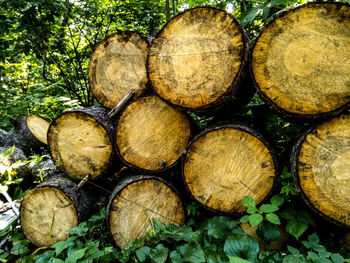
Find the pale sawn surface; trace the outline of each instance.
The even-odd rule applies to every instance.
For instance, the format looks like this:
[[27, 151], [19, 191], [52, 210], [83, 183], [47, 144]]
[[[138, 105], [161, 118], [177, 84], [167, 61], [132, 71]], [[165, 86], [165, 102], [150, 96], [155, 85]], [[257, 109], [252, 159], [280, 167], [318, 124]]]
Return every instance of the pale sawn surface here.
[[350, 191], [350, 115], [341, 115], [321, 125], [317, 126], [315, 130], [308, 134], [301, 147], [298, 162], [298, 170], [300, 186], [307, 198], [315, 208], [327, 216], [343, 224], [350, 226], [350, 199], [349, 195]]
[[232, 128], [222, 128], [208, 132], [195, 140], [188, 150], [187, 154], [184, 161], [184, 176], [187, 186], [194, 198], [205, 206], [218, 211], [229, 213], [240, 213], [245, 211], [248, 207], [243, 206], [242, 201], [245, 196], [252, 196], [258, 205], [270, 192], [273, 186], [275, 173], [275, 167], [272, 155], [266, 146], [256, 137], [246, 132]]
[[78, 215], [73, 203], [63, 192], [56, 188], [52, 187], [42, 187], [40, 188], [36, 188], [27, 193], [22, 201], [20, 214], [21, 216], [21, 226], [26, 237], [37, 246], [49, 246], [59, 241], [67, 239], [69, 235], [67, 230], [78, 225]]
[[131, 184], [124, 188], [115, 198], [112, 203], [110, 216], [108, 220], [111, 232], [115, 242], [120, 248], [124, 248], [130, 240], [134, 240], [145, 235], [147, 231], [152, 229], [152, 218], [156, 218], [166, 224], [173, 224], [180, 225], [184, 223], [184, 212], [181, 200], [177, 194], [172, 191], [172, 189], [160, 181], [152, 179], [142, 180]]
[[49, 127], [50, 123], [41, 117], [36, 115], [28, 115], [26, 119], [27, 125], [28, 128], [37, 139], [41, 142], [47, 145], [47, 134]]
[[148, 71], [151, 82], [156, 92], [163, 98], [173, 104], [188, 108], [197, 108], [205, 106], [216, 101], [229, 90], [242, 64], [245, 45], [243, 36], [238, 25], [231, 16], [224, 11], [212, 8], [195, 8], [179, 15], [172, 19], [162, 30], [153, 41], [150, 50], [148, 65]]
[[116, 136], [117, 146], [120, 154], [126, 162], [143, 169], [150, 170], [159, 170], [164, 169], [164, 164], [169, 167], [176, 162], [181, 156], [181, 152], [185, 149], [190, 138], [190, 125], [186, 116], [181, 110], [173, 108], [156, 96], [148, 96], [140, 99], [130, 104], [122, 114], [118, 122]]
[[325, 4], [314, 4], [292, 10], [285, 15], [276, 19], [263, 30], [253, 50], [252, 63], [253, 74], [261, 92], [267, 96], [275, 105], [289, 112], [299, 114], [318, 114], [332, 111], [350, 102], [350, 7], [345, 5], [338, 9], [336, 3], [327, 3]]

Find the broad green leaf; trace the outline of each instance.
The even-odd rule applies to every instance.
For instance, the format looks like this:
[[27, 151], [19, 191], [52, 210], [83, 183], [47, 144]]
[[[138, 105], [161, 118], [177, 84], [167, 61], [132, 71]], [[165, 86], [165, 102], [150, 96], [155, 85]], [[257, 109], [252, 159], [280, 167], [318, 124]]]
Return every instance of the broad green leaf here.
[[268, 214], [266, 215], [266, 219], [270, 222], [274, 224], [279, 225], [281, 224], [279, 217], [275, 214], [273, 213]]
[[280, 211], [279, 216], [285, 219], [291, 220], [295, 220], [297, 213], [294, 209], [290, 208], [286, 208], [288, 209], [284, 209], [281, 213]]
[[155, 218], [152, 219], [154, 231], [156, 234], [159, 233], [160, 233], [166, 229], [166, 227], [164, 223], [159, 220]]
[[287, 246], [288, 251], [294, 255], [299, 255], [300, 254], [299, 250], [291, 246]]
[[65, 260], [65, 263], [76, 263], [79, 259], [83, 258], [87, 249], [88, 248], [84, 248], [76, 250], [75, 250], [70, 257]]
[[151, 248], [147, 246], [144, 246], [140, 248], [135, 251], [136, 256], [139, 261], [142, 262], [146, 261], [149, 256], [150, 256], [150, 252]]
[[164, 245], [160, 244], [154, 248], [150, 250], [150, 258], [151, 258], [153, 262], [158, 263], [164, 263], [166, 260], [168, 256], [168, 252], [169, 250]]
[[345, 259], [339, 254], [337, 253], [338, 254], [333, 254], [331, 257], [332, 261], [335, 263], [343, 263]]
[[289, 234], [293, 235], [296, 239], [300, 239], [298, 238], [305, 232], [308, 227], [308, 225], [304, 223], [302, 223], [295, 221], [289, 221], [286, 226], [286, 230]]
[[318, 262], [321, 263], [332, 263], [332, 261], [327, 258], [323, 258], [321, 257]]
[[258, 236], [264, 240], [269, 242], [277, 240], [280, 238], [280, 233], [276, 226], [269, 222], [265, 221], [259, 226], [259, 227], [256, 232]]
[[279, 207], [278, 209], [278, 206], [270, 204], [264, 204], [260, 206], [259, 210], [264, 213], [272, 213], [278, 211]]
[[250, 262], [256, 262], [256, 258], [259, 252], [259, 246], [256, 240], [252, 237], [246, 234], [238, 234], [240, 235], [232, 236], [228, 237], [225, 242], [224, 246], [224, 250], [228, 256], [241, 258]]
[[234, 257], [228, 256], [229, 258], [229, 263], [251, 263], [248, 261], [238, 257]]
[[271, 204], [275, 205], [279, 207], [280, 206], [284, 203], [284, 201], [283, 197], [276, 195], [274, 195], [271, 199]]
[[232, 229], [237, 225], [237, 222], [228, 217], [222, 216], [218, 216], [220, 217], [215, 217], [209, 220], [208, 227], [208, 235], [210, 235], [216, 238], [224, 239], [230, 234]]
[[64, 241], [60, 241], [60, 242], [55, 243], [57, 244], [52, 245], [52, 249], [53, 248], [55, 249], [56, 257], [59, 254], [68, 247], [68, 242]]
[[181, 254], [183, 262], [191, 262], [196, 263], [205, 262], [205, 256], [203, 251], [199, 244], [184, 244], [184, 245], [177, 247], [178, 252]]
[[249, 208], [254, 208], [256, 207], [256, 203], [254, 199], [253, 198], [249, 196], [245, 196], [243, 199], [243, 202], [242, 200], [243, 205]]
[[252, 227], [258, 226], [262, 221], [263, 220], [263, 216], [259, 214], [253, 214], [249, 216], [249, 222]]
[[64, 261], [60, 259], [56, 258], [51, 258], [49, 262], [50, 263], [64, 263]]
[[244, 215], [246, 216], [243, 216], [240, 220], [241, 223], [245, 223], [249, 222], [249, 215]]
[[305, 261], [300, 261], [296, 256], [292, 255], [288, 255], [283, 258], [283, 263], [300, 263]]

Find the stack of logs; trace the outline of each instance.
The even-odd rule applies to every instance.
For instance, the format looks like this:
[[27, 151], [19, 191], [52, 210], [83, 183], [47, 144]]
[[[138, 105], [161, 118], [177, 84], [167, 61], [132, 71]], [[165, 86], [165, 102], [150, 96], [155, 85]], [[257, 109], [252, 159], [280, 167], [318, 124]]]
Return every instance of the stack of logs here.
[[[52, 122], [48, 128], [47, 144], [53, 160], [65, 177], [54, 177], [27, 193], [20, 208], [23, 231], [29, 240], [39, 246], [48, 246], [68, 237], [67, 230], [85, 219], [94, 201], [93, 193], [86, 191], [86, 185], [80, 187], [85, 180], [94, 181], [113, 176], [122, 164], [130, 168], [134, 176], [121, 177], [110, 198], [107, 210], [107, 223], [116, 245], [122, 248], [130, 241], [142, 235], [151, 228], [151, 218], [155, 217], [166, 223], [182, 224], [185, 220], [183, 198], [165, 175], [170, 171], [181, 170], [182, 177], [171, 178], [175, 182], [181, 180], [190, 196], [206, 209], [222, 214], [233, 215], [244, 213], [246, 209], [242, 204], [243, 197], [250, 195], [259, 205], [271, 194], [279, 172], [275, 150], [265, 136], [244, 121], [224, 121], [199, 133], [186, 112], [224, 114], [235, 112], [249, 102], [256, 90], [260, 96], [271, 109], [285, 117], [309, 122], [320, 120], [297, 139], [292, 156], [292, 169], [298, 190], [309, 206], [323, 216], [339, 225], [350, 226], [350, 201], [348, 195], [350, 188], [350, 116], [347, 111], [350, 107], [350, 18], [350, 6], [345, 3], [309, 3], [279, 15], [267, 24], [251, 49], [245, 32], [234, 17], [222, 10], [209, 7], [199, 7], [182, 12], [169, 21], [152, 40], [136, 32], [118, 32], [108, 37], [98, 45], [91, 58], [89, 69], [89, 81], [92, 92], [101, 106], [67, 111]], [[42, 133], [48, 127], [37, 117], [27, 117], [27, 127], [38, 140], [46, 144], [46, 138]]]

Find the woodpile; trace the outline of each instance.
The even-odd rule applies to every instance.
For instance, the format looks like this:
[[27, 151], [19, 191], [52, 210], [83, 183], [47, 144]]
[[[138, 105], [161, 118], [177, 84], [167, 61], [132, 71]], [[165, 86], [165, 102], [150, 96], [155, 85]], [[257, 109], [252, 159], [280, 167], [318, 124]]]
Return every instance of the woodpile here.
[[[116, 245], [122, 248], [130, 241], [144, 234], [151, 226], [152, 216], [166, 223], [182, 224], [185, 219], [182, 198], [169, 181], [182, 182], [186, 189], [180, 189], [206, 209], [221, 214], [235, 215], [244, 213], [247, 209], [242, 203], [243, 196], [252, 196], [258, 205], [272, 193], [279, 172], [277, 157], [271, 141], [251, 123], [247, 125], [236, 121], [225, 124], [215, 124], [210, 128], [197, 134], [186, 111], [214, 112], [228, 105], [232, 109], [247, 104], [254, 91], [249, 76], [253, 79], [257, 91], [274, 112], [289, 117], [296, 117], [307, 122], [312, 119], [335, 117], [312, 127], [299, 138], [293, 153], [293, 172], [300, 191], [307, 203], [315, 210], [339, 224], [350, 226], [348, 193], [350, 186], [348, 175], [350, 170], [350, 131], [348, 110], [350, 103], [349, 75], [350, 25], [349, 20], [350, 6], [342, 3], [309, 3], [278, 16], [265, 27], [255, 43], [250, 59], [248, 55], [248, 41], [244, 31], [235, 18], [224, 11], [208, 7], [194, 8], [179, 14], [167, 23], [150, 44], [147, 38], [136, 32], [119, 32], [103, 40], [92, 55], [89, 70], [89, 82], [96, 99], [104, 106], [67, 111], [53, 121], [48, 129], [47, 140], [51, 156], [57, 167], [73, 180], [53, 178], [27, 193], [21, 207], [21, 222], [25, 235], [37, 246], [46, 246], [68, 237], [67, 229], [78, 224], [88, 214], [91, 194], [84, 192], [84, 182], [91, 180], [96, 184], [116, 175], [118, 182], [109, 200], [107, 211], [107, 223]], [[45, 144], [43, 124], [27, 126], [40, 142]], [[133, 176], [125, 177], [116, 169], [122, 162], [131, 169]], [[181, 171], [182, 177], [171, 176]], [[157, 176], [144, 174], [157, 172]]]

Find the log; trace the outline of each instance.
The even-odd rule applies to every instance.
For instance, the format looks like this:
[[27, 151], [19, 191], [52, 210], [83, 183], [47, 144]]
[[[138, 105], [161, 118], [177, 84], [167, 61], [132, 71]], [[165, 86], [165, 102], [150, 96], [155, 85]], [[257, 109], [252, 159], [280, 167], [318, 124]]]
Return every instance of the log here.
[[298, 118], [320, 118], [334, 116], [346, 109], [350, 109], [350, 76], [349, 72], [350, 48], [350, 7], [348, 3], [309, 3], [291, 10], [277, 17], [266, 25], [257, 39], [253, 49], [251, 67], [257, 90], [264, 101], [273, 109], [284, 116]]
[[[31, 177], [31, 173], [30, 168], [28, 164], [19, 165], [15, 165], [16, 162], [22, 162], [27, 161], [27, 158], [22, 150], [18, 148], [14, 148], [12, 153], [8, 156], [5, 158], [0, 158], [0, 180], [4, 174], [6, 170], [12, 174], [11, 177], [27, 179]], [[10, 148], [6, 147], [0, 147], [0, 152], [3, 153], [5, 152]]]
[[69, 235], [67, 230], [78, 225], [82, 221], [86, 220], [93, 205], [94, 198], [83, 189], [75, 190], [76, 184], [67, 178], [58, 176], [39, 185], [27, 193], [24, 197], [20, 207], [20, 219], [23, 232], [28, 240], [37, 246], [50, 246], [59, 241], [67, 239]]
[[180, 110], [169, 105], [156, 96], [148, 96], [137, 100], [130, 104], [125, 110], [120, 117], [117, 124], [116, 141], [118, 153], [122, 160], [128, 165], [135, 168], [150, 172], [156, 172], [163, 171], [175, 165], [180, 157], [182, 152], [186, 147], [190, 139], [191, 131], [190, 124], [186, 114]]
[[295, 145], [291, 159], [292, 168], [297, 190], [308, 205], [317, 213], [332, 222], [340, 225], [350, 227], [350, 200], [349, 196], [350, 182], [350, 114], [344, 114], [308, 129], [304, 134], [299, 137]]
[[138, 176], [126, 178], [118, 184], [111, 196], [107, 209], [106, 221], [115, 243], [119, 248], [124, 248], [129, 242], [145, 235], [148, 230], [152, 229], [152, 218], [156, 218], [166, 224], [173, 224], [180, 225], [184, 223], [185, 217], [183, 204], [176, 190], [162, 179], [154, 176]]
[[252, 87], [244, 85], [238, 85], [241, 78], [245, 73], [243, 69], [246, 63], [248, 55], [248, 40], [244, 31], [235, 18], [223, 10], [210, 7], [197, 7], [181, 13], [170, 20], [155, 37], [151, 44], [147, 67], [149, 79], [155, 92], [168, 102], [184, 108], [196, 111], [212, 110], [228, 99], [232, 105], [241, 103], [240, 96], [246, 93], [253, 95]]
[[5, 145], [5, 139], [7, 136], [7, 132], [4, 130], [0, 129], [0, 147], [6, 146]]
[[148, 54], [148, 47], [149, 43], [147, 37], [137, 32], [125, 31], [118, 31], [118, 32], [105, 38], [96, 48], [91, 57], [88, 75], [89, 83], [92, 91], [97, 101], [102, 105], [108, 108], [112, 108], [118, 104], [122, 99], [131, 89], [135, 89], [135, 99], [143, 94], [147, 87], [147, 83], [146, 62]]
[[18, 148], [22, 149], [28, 156], [36, 152], [39, 153], [46, 148], [47, 142], [46, 137], [49, 124], [46, 120], [39, 116], [35, 115], [29, 115], [19, 120], [13, 120], [14, 128], [8, 132], [5, 138], [4, 145], [8, 146], [12, 146], [14, 145]]
[[245, 125], [236, 123], [210, 128], [203, 132], [191, 141], [184, 156], [183, 169], [183, 175], [184, 181], [189, 192], [196, 201], [201, 205], [209, 210], [223, 214], [237, 214], [245, 212], [247, 207], [243, 206], [242, 201], [245, 196], [251, 196], [256, 202], [256, 204], [262, 203], [272, 191], [277, 173], [277, 163], [274, 151], [264, 137], [255, 130]]
[[108, 173], [114, 161], [115, 137], [115, 124], [107, 118], [108, 110], [101, 107], [89, 107], [91, 108], [77, 109], [65, 112], [53, 121], [49, 128], [48, 135], [48, 143], [51, 156], [58, 168], [64, 172], [72, 179], [82, 179], [89, 174], [91, 179], [95, 179]]

